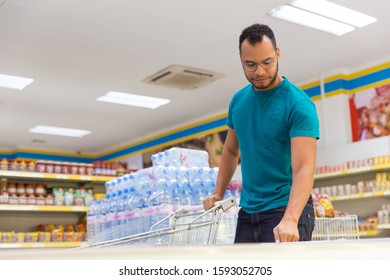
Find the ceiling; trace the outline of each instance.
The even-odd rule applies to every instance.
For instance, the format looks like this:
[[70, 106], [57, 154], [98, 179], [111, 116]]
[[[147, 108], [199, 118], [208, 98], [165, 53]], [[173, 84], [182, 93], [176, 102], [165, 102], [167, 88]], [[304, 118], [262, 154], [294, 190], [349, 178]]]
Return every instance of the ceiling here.
[[[265, 12], [289, 1], [285, 0], [262, 1], [248, 0], [163, 0], [0, 0], [0, 73], [33, 78], [34, 82], [21, 91], [0, 88], [0, 150], [35, 149], [87, 154], [96, 154], [214, 116], [225, 113], [232, 95], [247, 83], [241, 69], [238, 52], [238, 36], [245, 27], [256, 22], [268, 24], [273, 28], [281, 51], [280, 72], [296, 83], [316, 79], [323, 75], [338, 73], [378, 62], [389, 57], [390, 37], [386, 31], [390, 25], [390, 0], [334, 0], [333, 2], [364, 12], [379, 19], [375, 23], [340, 37], [267, 17]], [[141, 81], [171, 64], [177, 64], [221, 73], [225, 76], [198, 89], [185, 90], [147, 84]], [[170, 104], [152, 110], [100, 102], [94, 100], [108, 91], [116, 91], [170, 99]], [[33, 134], [27, 131], [35, 125], [47, 125], [90, 130], [91, 134], [81, 138], [75, 138]]]

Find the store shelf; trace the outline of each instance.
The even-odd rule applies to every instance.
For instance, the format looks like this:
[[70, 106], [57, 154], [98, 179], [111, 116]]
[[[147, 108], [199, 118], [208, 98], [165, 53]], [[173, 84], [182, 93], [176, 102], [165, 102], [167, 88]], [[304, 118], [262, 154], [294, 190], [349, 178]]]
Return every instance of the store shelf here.
[[390, 165], [386, 164], [387, 165], [377, 165], [370, 167], [357, 168], [348, 170], [343, 170], [335, 172], [331, 172], [322, 174], [316, 174], [314, 175], [314, 179], [318, 180], [323, 179], [330, 179], [347, 176], [352, 175], [362, 174], [371, 172], [384, 170], [389, 169], [390, 169]]
[[82, 213], [87, 212], [88, 207], [80, 206], [66, 206], [44, 205], [16, 205], [4, 204], [0, 204], [0, 211], [30, 211], [51, 212], [75, 212]]
[[390, 229], [390, 224], [378, 224], [377, 228], [378, 226], [378, 229]]
[[0, 177], [23, 179], [36, 179], [57, 180], [87, 182], [105, 182], [111, 180], [116, 177], [104, 176], [94, 176], [82, 175], [60, 174], [44, 173], [34, 172], [16, 171], [0, 170]]
[[370, 230], [368, 231], [359, 231], [359, 236], [362, 237], [373, 237], [377, 236], [380, 232], [381, 231], [375, 230]]
[[354, 199], [359, 199], [373, 197], [377, 197], [390, 196], [390, 190], [385, 190], [387, 191], [368, 192], [364, 193], [347, 195], [341, 196], [332, 196], [331, 199], [333, 201], [349, 200]]
[[67, 248], [80, 247], [86, 244], [85, 242], [52, 242], [44, 243], [34, 242], [32, 243], [0, 243], [0, 249], [7, 249], [27, 248]]

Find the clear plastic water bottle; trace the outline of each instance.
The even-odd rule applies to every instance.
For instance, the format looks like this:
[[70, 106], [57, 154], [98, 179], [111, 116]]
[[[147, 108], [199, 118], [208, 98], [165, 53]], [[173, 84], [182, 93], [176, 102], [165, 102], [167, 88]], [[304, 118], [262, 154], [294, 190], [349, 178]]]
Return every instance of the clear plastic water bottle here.
[[124, 219], [125, 221], [122, 235], [125, 236], [129, 236], [135, 234], [134, 223], [134, 191], [130, 191], [128, 195], [128, 198], [124, 200]]
[[142, 196], [137, 193], [135, 193], [133, 199], [133, 222], [132, 220], [133, 229], [131, 233], [131, 235], [137, 234], [143, 232], [144, 229], [142, 227], [142, 210], [144, 206], [144, 200]]
[[209, 157], [207, 152], [203, 150], [188, 149], [184, 148], [179, 148], [175, 147], [168, 150], [164, 151], [164, 156], [162, 162], [166, 165], [168, 161], [172, 166], [178, 167], [182, 166], [187, 167], [195, 166], [200, 167], [209, 167]]
[[92, 244], [95, 242], [95, 238], [96, 222], [96, 202], [92, 200], [88, 208], [87, 215], [87, 240], [88, 244]]
[[152, 166], [162, 166], [163, 164], [162, 162], [163, 158], [163, 154], [164, 153], [160, 152], [156, 154], [154, 154], [151, 156]]
[[101, 242], [106, 240], [105, 236], [107, 232], [107, 211], [108, 199], [103, 199], [105, 200], [97, 201], [97, 210], [96, 208], [98, 224], [97, 225], [97, 231], [95, 231], [96, 239], [95, 237], [96, 242]]

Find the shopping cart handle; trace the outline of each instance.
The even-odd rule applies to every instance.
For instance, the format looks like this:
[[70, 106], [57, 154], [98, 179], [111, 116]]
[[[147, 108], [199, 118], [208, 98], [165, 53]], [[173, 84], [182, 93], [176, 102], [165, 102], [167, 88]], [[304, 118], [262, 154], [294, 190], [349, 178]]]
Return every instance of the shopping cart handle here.
[[227, 198], [227, 199], [215, 202], [215, 206], [220, 205], [223, 211], [225, 211], [230, 208], [234, 206], [235, 206], [236, 202], [235, 203], [235, 198], [231, 196], [232, 197]]
[[[234, 197], [229, 197], [227, 199], [215, 202], [215, 206], [211, 209], [215, 209], [217, 207], [221, 207], [222, 210], [225, 211], [235, 205], [235, 201]], [[203, 210], [204, 208], [203, 204], [199, 204], [201, 205], [187, 206], [185, 206], [179, 209], [179, 210], [175, 212], [180, 215], [198, 211]]]
[[198, 211], [203, 210], [203, 205], [201, 204], [199, 205], [189, 206], [185, 206], [176, 211], [176, 213], [180, 215], [185, 214], [187, 214], [191, 212], [195, 212]]

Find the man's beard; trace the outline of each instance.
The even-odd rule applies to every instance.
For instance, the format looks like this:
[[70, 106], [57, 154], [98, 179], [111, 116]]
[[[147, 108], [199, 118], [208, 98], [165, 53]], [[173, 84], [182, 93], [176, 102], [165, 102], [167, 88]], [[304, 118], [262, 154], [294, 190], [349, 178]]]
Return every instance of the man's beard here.
[[273, 84], [278, 76], [279, 65], [277, 61], [277, 68], [275, 73], [272, 77], [270, 81], [270, 82], [265, 85], [256, 86], [248, 77], [246, 77], [249, 82], [251, 83], [254, 89], [259, 91], [266, 90]]

